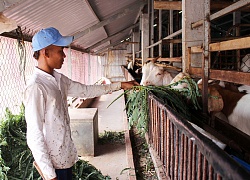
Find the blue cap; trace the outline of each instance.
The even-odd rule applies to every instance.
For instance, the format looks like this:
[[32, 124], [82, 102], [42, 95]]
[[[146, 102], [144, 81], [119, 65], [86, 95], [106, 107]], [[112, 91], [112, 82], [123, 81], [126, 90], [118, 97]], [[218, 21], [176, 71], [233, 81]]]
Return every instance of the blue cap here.
[[67, 46], [71, 44], [73, 40], [73, 36], [62, 36], [56, 28], [51, 27], [49, 28], [43, 29], [38, 32], [34, 35], [32, 39], [32, 43], [33, 51], [37, 51], [42, 49], [50, 45], [63, 46]]

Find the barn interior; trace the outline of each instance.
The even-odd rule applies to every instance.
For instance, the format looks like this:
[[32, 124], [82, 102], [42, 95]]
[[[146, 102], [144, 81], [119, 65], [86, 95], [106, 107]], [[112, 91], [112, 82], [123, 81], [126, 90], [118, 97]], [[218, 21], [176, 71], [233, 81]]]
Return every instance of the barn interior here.
[[[203, 109], [199, 112], [201, 118], [206, 118], [206, 122], [200, 121], [195, 121], [196, 124], [228, 145], [228, 151], [241, 158], [245, 163], [250, 164], [250, 136], [230, 125], [218, 117], [208, 112], [208, 93], [209, 79], [222, 81], [238, 87], [242, 85], [250, 86], [250, 42], [250, 0], [244, 0], [124, 0], [111, 0], [107, 1], [99, 0], [75, 0], [71, 1], [63, 0], [46, 0], [42, 1], [36, 0], [0, 0], [0, 38], [8, 38], [17, 40], [22, 55], [26, 53], [24, 44], [30, 43], [34, 34], [44, 27], [56, 27], [63, 35], [74, 36], [74, 40], [69, 49], [88, 56], [91, 61], [106, 61], [101, 64], [101, 73], [96, 75], [96, 80], [104, 76], [108, 78], [113, 82], [117, 81], [132, 80], [140, 81], [142, 76], [141, 69], [147, 62], [152, 61], [158, 66], [170, 71], [189, 73], [195, 81], [202, 79], [201, 104]], [[184, 167], [189, 168], [187, 164], [179, 167], [181, 160], [171, 159], [175, 153], [168, 154], [166, 150], [170, 144], [166, 145], [162, 133], [165, 129], [150, 129], [160, 136], [155, 138], [153, 132], [149, 133], [149, 142], [152, 146], [152, 156], [156, 157], [155, 167], [160, 164], [164, 167], [157, 172], [161, 178], [180, 179], [178, 172]], [[228, 157], [220, 156], [221, 150], [212, 151], [215, 156], [212, 160], [206, 157], [201, 166], [207, 168], [207, 160], [209, 163], [208, 174], [215, 177], [229, 179], [235, 174], [235, 178], [244, 179], [250, 171], [244, 169], [242, 164], [235, 165]], [[191, 140], [183, 140], [180, 144], [174, 143], [180, 149], [184, 147], [183, 152], [194, 147]], [[196, 135], [192, 127], [188, 131], [189, 125], [178, 131], [190, 132], [189, 139]], [[189, 177], [194, 177], [199, 168], [189, 173], [187, 169], [184, 174]], [[221, 166], [229, 164], [230, 168], [221, 170]], [[1, 47], [1, 53], [9, 47], [7, 45]], [[224, 162], [216, 166], [216, 158]], [[195, 157], [196, 149], [193, 155], [186, 155], [191, 159]], [[81, 71], [80, 66], [70, 71]], [[5, 105], [6, 99], [2, 97], [1, 104]], [[0, 69], [1, 74], [6, 73], [6, 69]], [[3, 82], [7, 80], [0, 80], [1, 86], [6, 86]], [[170, 130], [175, 138], [177, 132]], [[190, 147], [181, 145], [190, 142]], [[205, 154], [210, 151], [208, 144], [204, 149], [208, 148]], [[183, 121], [176, 121], [175, 127]], [[168, 159], [176, 169], [175, 173]], [[158, 110], [153, 109], [151, 114], [158, 112]], [[95, 72], [91, 73], [87, 76], [94, 76]], [[1, 58], [6, 60], [8, 56], [3, 56]], [[68, 68], [72, 60], [68, 60]], [[91, 70], [96, 67], [87, 66]], [[227, 175], [228, 170], [234, 172]], [[202, 139], [199, 134], [196, 139]], [[154, 139], [161, 139], [161, 143]], [[121, 78], [120, 72], [124, 73]], [[85, 83], [95, 83], [89, 81]]]

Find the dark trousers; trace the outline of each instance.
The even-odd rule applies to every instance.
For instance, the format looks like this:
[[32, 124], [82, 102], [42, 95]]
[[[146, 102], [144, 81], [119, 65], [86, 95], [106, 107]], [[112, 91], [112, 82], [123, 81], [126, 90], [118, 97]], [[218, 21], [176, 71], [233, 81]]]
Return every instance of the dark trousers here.
[[72, 168], [67, 168], [69, 169], [57, 169], [55, 170], [57, 177], [58, 180], [72, 180]]

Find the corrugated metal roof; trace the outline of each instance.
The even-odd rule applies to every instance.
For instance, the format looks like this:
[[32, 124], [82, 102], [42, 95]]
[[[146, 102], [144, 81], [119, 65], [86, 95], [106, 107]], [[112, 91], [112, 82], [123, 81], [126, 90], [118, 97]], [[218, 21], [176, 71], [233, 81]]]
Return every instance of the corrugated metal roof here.
[[[32, 36], [37, 31], [43, 28], [50, 27], [52, 26], [58, 29], [64, 35], [74, 35], [80, 32], [86, 31], [83, 36], [75, 40], [74, 44], [72, 45], [84, 50], [88, 48], [104, 39], [116, 34], [135, 23], [142, 7], [137, 3], [143, 1], [133, 0], [93, 0], [89, 1], [85, 0], [70, 0], [72, 1], [64, 0], [19, 0], [21, 1], [6, 9], [1, 13], [8, 18], [15, 20], [22, 30], [24, 30], [25, 35]], [[126, 30], [98, 46], [94, 47], [91, 51], [97, 51], [112, 43], [123, 40], [125, 38], [129, 37], [131, 30]], [[98, 28], [92, 28], [104, 21], [108, 22]], [[113, 20], [109, 22], [108, 21], [111, 16]], [[131, 8], [130, 12], [127, 12], [129, 8], [130, 6]]]
[[119, 10], [125, 7], [129, 6], [133, 4], [138, 1], [132, 0], [122, 0], [124, 1], [116, 0], [91, 0], [89, 2], [94, 11], [96, 12], [97, 16], [101, 18], [100, 20], [104, 20], [104, 19], [109, 17], [114, 14], [119, 12]]

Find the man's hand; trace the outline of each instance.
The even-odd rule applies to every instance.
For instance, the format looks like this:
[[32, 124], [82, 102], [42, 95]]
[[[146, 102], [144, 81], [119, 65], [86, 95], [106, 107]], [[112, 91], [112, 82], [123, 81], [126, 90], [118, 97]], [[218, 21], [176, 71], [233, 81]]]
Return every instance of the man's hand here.
[[133, 86], [139, 86], [139, 83], [134, 80], [133, 81], [121, 82], [121, 88], [125, 90], [131, 89]]

